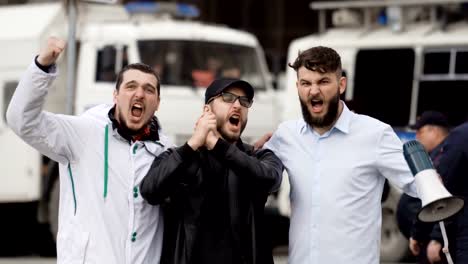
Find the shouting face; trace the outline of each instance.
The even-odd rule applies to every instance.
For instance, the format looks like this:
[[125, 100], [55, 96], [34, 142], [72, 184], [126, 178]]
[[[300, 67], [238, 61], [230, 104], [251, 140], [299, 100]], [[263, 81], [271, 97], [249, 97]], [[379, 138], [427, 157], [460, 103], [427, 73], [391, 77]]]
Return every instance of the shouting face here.
[[123, 80], [118, 89], [114, 91], [114, 102], [116, 106], [116, 111], [115, 115], [119, 124], [127, 128], [131, 131], [138, 131], [150, 121], [159, 106], [160, 100], [157, 90], [157, 80], [154, 75], [134, 69], [131, 69], [123, 73]]
[[320, 131], [326, 131], [332, 126], [339, 115], [342, 107], [339, 103], [339, 96], [345, 91], [346, 83], [346, 77], [338, 77], [335, 72], [323, 73], [316, 71], [311, 71], [304, 67], [300, 67], [297, 72], [298, 80], [296, 84], [301, 105], [304, 119], [311, 127]]
[[[223, 91], [226, 95], [221, 95], [216, 97], [211, 103], [211, 107], [212, 111], [215, 115], [217, 120], [217, 130], [226, 141], [233, 143], [239, 139], [247, 123], [248, 115], [248, 107], [241, 105], [240, 100], [248, 100], [245, 98], [246, 94], [243, 89], [235, 87], [231, 87]], [[229, 103], [234, 97], [235, 101]], [[235, 98], [240, 96], [243, 98]]]

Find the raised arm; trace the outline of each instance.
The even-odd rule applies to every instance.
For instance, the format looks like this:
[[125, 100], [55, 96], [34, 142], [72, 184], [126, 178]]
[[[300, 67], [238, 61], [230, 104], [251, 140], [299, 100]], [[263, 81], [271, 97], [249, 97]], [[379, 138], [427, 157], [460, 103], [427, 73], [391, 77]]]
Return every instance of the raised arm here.
[[61, 163], [66, 163], [74, 158], [74, 151], [71, 142], [78, 140], [73, 123], [76, 118], [71, 116], [57, 115], [43, 111], [43, 108], [48, 89], [57, 75], [56, 71], [55, 62], [58, 57], [65, 47], [65, 42], [53, 37], [48, 40], [47, 46], [40, 53], [34, 62], [30, 65], [20, 81], [11, 101], [7, 111], [7, 123], [18, 136], [45, 155]]

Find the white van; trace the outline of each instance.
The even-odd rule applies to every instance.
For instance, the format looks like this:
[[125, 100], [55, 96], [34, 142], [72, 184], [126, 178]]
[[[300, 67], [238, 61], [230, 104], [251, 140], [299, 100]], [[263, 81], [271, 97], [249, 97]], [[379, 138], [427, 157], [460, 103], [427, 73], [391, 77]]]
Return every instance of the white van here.
[[[437, 110], [447, 114], [451, 123], [455, 125], [466, 120], [468, 112], [465, 101], [468, 96], [468, 24], [466, 20], [462, 21], [450, 22], [450, 16], [455, 17], [463, 1], [451, 0], [415, 0], [409, 1], [396, 0], [392, 1], [357, 1], [315, 2], [311, 3], [311, 8], [319, 11], [320, 33], [292, 40], [288, 50], [287, 62], [293, 62], [299, 52], [315, 46], [327, 46], [336, 50], [341, 56], [343, 69], [348, 79], [348, 84], [344, 99], [352, 103], [352, 109], [358, 113], [369, 115], [393, 126], [399, 135], [405, 140], [411, 137], [411, 131], [407, 131], [408, 124], [414, 124], [418, 115], [426, 110]], [[381, 246], [381, 257], [383, 261], [397, 261], [407, 253], [407, 240], [400, 233], [395, 219], [396, 208], [401, 192], [390, 185], [390, 192], [383, 204], [383, 225]], [[284, 96], [289, 103], [285, 103], [282, 119], [286, 120], [302, 117], [297, 97], [296, 72], [287, 66], [286, 72]], [[326, 27], [327, 15], [331, 15], [331, 20], [335, 25], [331, 28]], [[284, 201], [279, 204], [288, 205]], [[288, 197], [283, 194], [279, 197]]]
[[[255, 99], [249, 114], [249, 123], [243, 134], [244, 141], [250, 142], [275, 129], [279, 121], [276, 104], [263, 52], [256, 37], [249, 33], [219, 25], [210, 25], [186, 19], [173, 18], [193, 16], [198, 12], [191, 6], [156, 3], [130, 4], [126, 6], [80, 3], [78, 7], [76, 70], [76, 82], [74, 86], [73, 114], [80, 114], [92, 106], [103, 103], [112, 103], [112, 92], [115, 86], [116, 75], [122, 67], [130, 63], [143, 62], [152, 66], [161, 75], [161, 104], [157, 115], [165, 132], [179, 145], [186, 141], [193, 131], [194, 124], [201, 113], [204, 102], [204, 90], [214, 78], [223, 76], [241, 78], [251, 83], [255, 89]], [[9, 6], [0, 7], [0, 24], [4, 25], [0, 34], [0, 108], [0, 176], [0, 203], [21, 203], [38, 201], [41, 196], [41, 155], [25, 144], [6, 126], [5, 112], [11, 97], [22, 74], [51, 34], [66, 39], [67, 23], [65, 8], [59, 3], [46, 3]], [[59, 113], [66, 113], [67, 54], [63, 54], [58, 63], [60, 75], [48, 95], [46, 109]]]

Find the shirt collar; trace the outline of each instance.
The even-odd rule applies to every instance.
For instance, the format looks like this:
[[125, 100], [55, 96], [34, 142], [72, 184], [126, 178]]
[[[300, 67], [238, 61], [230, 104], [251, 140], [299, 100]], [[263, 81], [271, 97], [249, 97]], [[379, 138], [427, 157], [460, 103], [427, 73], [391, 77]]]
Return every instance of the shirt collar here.
[[334, 126], [334, 128], [335, 128], [346, 134], [348, 134], [349, 133], [350, 125], [353, 113], [352, 113], [343, 101], [340, 102], [343, 104], [343, 110], [340, 116]]
[[[343, 110], [334, 126], [330, 129], [330, 131], [334, 129], [335, 128], [344, 133], [347, 134], [349, 133], [350, 125], [353, 113], [349, 109], [343, 101], [339, 101], [343, 104]], [[312, 131], [312, 128], [305, 122], [303, 118], [300, 121], [300, 125], [299, 127], [300, 133], [304, 133], [308, 130]]]

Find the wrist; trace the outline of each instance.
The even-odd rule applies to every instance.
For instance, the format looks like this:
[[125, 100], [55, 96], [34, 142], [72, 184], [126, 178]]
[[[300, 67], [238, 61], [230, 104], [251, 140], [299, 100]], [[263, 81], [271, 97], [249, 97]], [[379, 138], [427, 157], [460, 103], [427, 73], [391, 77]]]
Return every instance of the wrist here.
[[41, 66], [46, 68], [51, 66], [54, 63], [47, 60], [46, 60], [42, 57], [40, 56], [42, 55], [38, 55], [36, 59], [37, 63]]
[[212, 150], [215, 146], [218, 140], [218, 138], [216, 137], [211, 137], [213, 138], [207, 139], [206, 144], [206, 146], [208, 150]]
[[44, 72], [47, 73], [49, 73], [53, 65], [45, 65], [40, 62], [38, 58], [39, 56], [38, 54], [35, 58], [35, 62], [36, 66]]
[[196, 141], [193, 137], [191, 138], [187, 141], [187, 143], [190, 147], [190, 149], [191, 147], [193, 151], [198, 150], [199, 147], [200, 149], [201, 144], [198, 143], [197, 140]]

